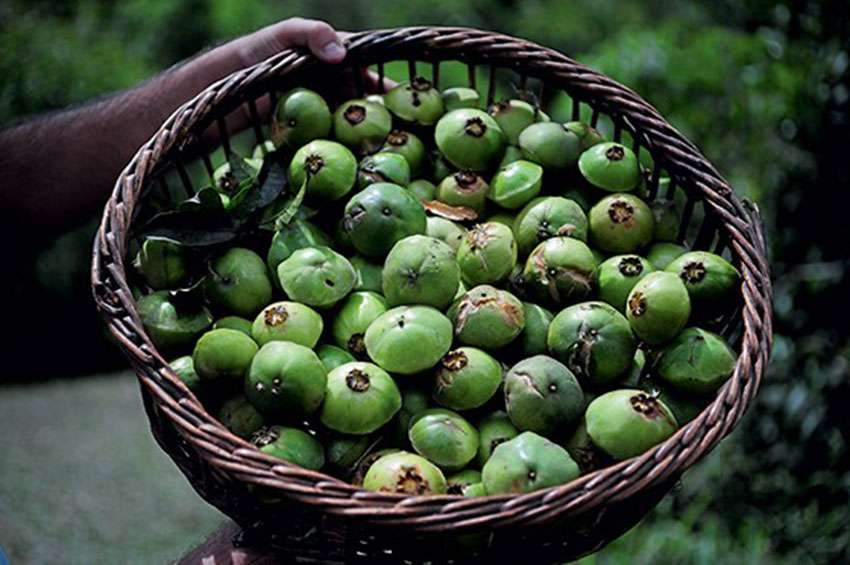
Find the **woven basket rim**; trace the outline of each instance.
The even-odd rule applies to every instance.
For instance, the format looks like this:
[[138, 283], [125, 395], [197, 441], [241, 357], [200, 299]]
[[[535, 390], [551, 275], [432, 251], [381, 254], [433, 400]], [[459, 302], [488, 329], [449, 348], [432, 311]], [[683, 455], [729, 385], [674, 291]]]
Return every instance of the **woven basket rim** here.
[[[574, 88], [589, 98], [584, 102], [616, 110], [626, 130], [643, 140], [656, 161], [671, 172], [693, 176], [693, 185], [729, 234], [731, 248], [741, 263], [744, 336], [733, 374], [710, 405], [666, 441], [633, 458], [582, 476], [569, 483], [521, 495], [493, 495], [477, 499], [454, 495], [410, 496], [369, 491], [320, 472], [309, 471], [265, 454], [232, 433], [205, 411], [155, 348], [141, 325], [126, 278], [125, 259], [133, 210], [145, 179], [153, 170], [159, 158], [178, 145], [191, 127], [230, 97], [237, 97], [251, 86], [272, 77], [303, 70], [320, 63], [306, 51], [289, 49], [219, 80], [177, 109], [139, 150], [120, 175], [104, 211], [93, 249], [92, 286], [97, 306], [109, 328], [129, 358], [142, 385], [207, 463], [247, 483], [277, 488], [282, 496], [317, 507], [327, 513], [363, 518], [373, 523], [412, 527], [419, 531], [507, 526], [515, 523], [537, 524], [624, 499], [678, 475], [713, 448], [737, 424], [755, 394], [767, 363], [772, 338], [771, 285], [759, 208], [738, 198], [716, 169], [648, 103], [630, 89], [550, 48], [502, 34], [467, 28], [423, 26], [358, 32], [346, 38], [348, 64], [416, 58], [422, 60], [468, 60], [526, 72], [531, 76], [565, 73]], [[441, 52], [452, 56], [439, 59]]]

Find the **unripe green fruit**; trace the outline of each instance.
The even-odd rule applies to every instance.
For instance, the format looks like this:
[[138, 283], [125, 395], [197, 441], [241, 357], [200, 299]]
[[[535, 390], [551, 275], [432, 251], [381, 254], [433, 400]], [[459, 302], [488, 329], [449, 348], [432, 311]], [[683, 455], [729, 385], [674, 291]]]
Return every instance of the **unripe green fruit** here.
[[524, 310], [521, 302], [510, 293], [488, 285], [478, 285], [462, 296], [460, 300], [453, 304], [448, 313], [454, 326], [455, 335], [460, 343], [486, 349], [496, 349], [506, 345], [515, 339], [522, 331], [525, 325]]
[[665, 381], [655, 375], [648, 375], [640, 381], [640, 388], [649, 394], [655, 396], [670, 409], [678, 423], [682, 425], [696, 418], [709, 402], [710, 395], [702, 396], [685, 393], [671, 386]]
[[539, 197], [529, 202], [515, 218], [513, 228], [521, 255], [526, 255], [542, 242], [553, 237], [570, 237], [583, 241], [587, 241], [588, 222], [586, 214], [576, 202], [562, 197]]
[[443, 469], [452, 471], [461, 469], [475, 457], [479, 444], [478, 432], [471, 424], [458, 414], [449, 410], [435, 408], [423, 411], [412, 420], [409, 431], [409, 439], [416, 452]]
[[385, 106], [401, 120], [428, 126], [435, 124], [444, 112], [443, 102], [439, 91], [433, 88], [430, 82], [422, 77], [418, 77], [407, 83], [399, 84], [384, 95]]
[[528, 302], [523, 302], [524, 313], [525, 317], [525, 327], [516, 342], [520, 353], [525, 357], [530, 357], [536, 355], [548, 353], [547, 337], [550, 325], [554, 317], [550, 311], [536, 304]]
[[728, 297], [741, 277], [738, 270], [720, 256], [709, 252], [699, 251], [691, 251], [678, 257], [668, 264], [665, 271], [677, 274], [686, 285], [692, 304], [696, 307], [706, 307], [719, 302]]
[[306, 469], [317, 471], [324, 467], [325, 459], [323, 447], [315, 438], [303, 430], [275, 425], [258, 431], [252, 438], [252, 442], [263, 452], [299, 466]]
[[479, 468], [483, 468], [497, 446], [515, 437], [520, 433], [510, 420], [506, 412], [501, 411], [497, 411], [484, 418], [478, 423], [479, 439], [479, 447], [476, 458], [476, 463]]
[[423, 206], [411, 192], [397, 185], [386, 183], [375, 183], [351, 198], [345, 208], [343, 228], [350, 238], [352, 244], [359, 252], [369, 257], [384, 257], [396, 242], [408, 236], [425, 233], [426, 215]]
[[641, 454], [648, 449], [673, 435], [678, 426], [675, 418], [669, 408], [656, 398], [642, 391], [625, 389], [609, 392], [594, 400], [588, 407], [586, 415], [587, 432], [594, 444], [616, 460], [624, 460]]
[[461, 171], [444, 178], [437, 187], [435, 195], [436, 200], [452, 206], [462, 206], [470, 208], [480, 215], [484, 213], [489, 186], [482, 177], [471, 171]]
[[349, 259], [349, 261], [356, 271], [357, 279], [354, 289], [356, 291], [370, 291], [380, 293], [382, 292], [382, 266], [371, 262], [363, 257], [357, 255]]
[[595, 145], [581, 154], [578, 162], [579, 170], [586, 180], [592, 185], [611, 192], [624, 192], [633, 190], [641, 181], [639, 162], [633, 151], [620, 143], [612, 142], [606, 142]]
[[333, 320], [332, 327], [332, 334], [336, 344], [356, 356], [361, 357], [365, 355], [364, 335], [367, 328], [374, 320], [388, 309], [387, 301], [381, 295], [371, 292], [355, 292], [346, 299]]
[[330, 429], [347, 434], [369, 434], [389, 422], [401, 407], [401, 394], [395, 382], [383, 369], [370, 363], [354, 362], [337, 367], [327, 375], [327, 388], [320, 415], [321, 422]]
[[354, 186], [357, 179], [357, 162], [353, 154], [344, 146], [336, 142], [320, 139], [311, 142], [297, 150], [290, 163], [289, 170], [289, 179], [293, 190], [297, 192], [306, 180], [306, 195], [324, 200], [336, 200], [348, 194]]
[[553, 301], [562, 304], [580, 300], [589, 295], [594, 288], [597, 260], [584, 242], [573, 238], [555, 237], [541, 242], [529, 255], [523, 274], [524, 280], [540, 299]]
[[616, 308], [620, 313], [625, 313], [626, 303], [629, 294], [635, 285], [647, 275], [655, 270], [651, 262], [637, 255], [618, 255], [607, 259], [599, 265], [596, 276], [598, 284], [598, 298]]
[[272, 286], [265, 263], [257, 254], [250, 250], [242, 248], [231, 248], [222, 255], [212, 260], [209, 266], [210, 275], [204, 280], [204, 294], [210, 304], [220, 309], [242, 317], [251, 318], [272, 299]]
[[408, 433], [410, 421], [419, 413], [432, 407], [431, 396], [422, 389], [410, 387], [402, 389], [402, 407], [390, 425], [389, 442], [392, 445], [408, 447], [409, 443]]
[[406, 187], [409, 183], [411, 176], [410, 166], [404, 156], [389, 152], [381, 152], [364, 157], [359, 165], [357, 186], [360, 190], [372, 184], [379, 183], [391, 183]]
[[330, 307], [342, 299], [353, 289], [356, 282], [356, 272], [346, 258], [327, 247], [308, 247], [296, 251], [287, 259], [279, 265], [277, 273], [283, 290], [291, 300], [322, 308]]
[[505, 151], [506, 141], [502, 131], [494, 119], [484, 111], [473, 109], [458, 109], [444, 115], [437, 123], [435, 130], [436, 145], [448, 161], [461, 170], [483, 171], [493, 168], [501, 159]]
[[600, 190], [589, 186], [580, 186], [566, 189], [561, 195], [564, 198], [572, 201], [576, 203], [587, 216], [593, 205], [602, 197]]
[[415, 496], [445, 494], [447, 487], [445, 478], [441, 470], [423, 457], [411, 453], [399, 452], [383, 456], [372, 464], [363, 481], [364, 488], [375, 491], [415, 495]]
[[218, 417], [219, 422], [235, 435], [244, 439], [248, 439], [264, 425], [264, 417], [252, 406], [244, 395], [240, 395], [224, 402], [219, 410]]
[[458, 265], [455, 259], [455, 253], [449, 245], [435, 238], [419, 235], [413, 235], [398, 241], [387, 255], [382, 274], [382, 286], [384, 294], [391, 305], [410, 304], [425, 304], [442, 310], [449, 305], [456, 293], [460, 279]]
[[438, 150], [434, 150], [428, 155], [431, 163], [431, 175], [430, 179], [436, 184], [438, 184], [448, 176], [456, 172], [456, 168], [447, 161]]
[[376, 440], [373, 437], [366, 435], [361, 436], [337, 435], [326, 443], [326, 457], [328, 465], [342, 472], [346, 475], [352, 471], [358, 460], [365, 455], [368, 450]]
[[329, 372], [344, 364], [356, 361], [355, 357], [346, 350], [337, 346], [325, 344], [320, 346], [316, 349], [316, 353], [328, 373]]
[[646, 257], [654, 266], [658, 270], [665, 270], [668, 265], [674, 260], [688, 251], [686, 247], [678, 244], [667, 242], [662, 242], [654, 244], [647, 249]]
[[655, 201], [651, 205], [655, 223], [653, 238], [655, 242], [675, 242], [678, 236], [680, 224], [680, 220], [672, 201]]
[[483, 485], [481, 481], [481, 475], [480, 471], [470, 469], [458, 472], [447, 478], [447, 494], [451, 495], [472, 496], [485, 496], [486, 492], [482, 493], [474, 487], [476, 485], [483, 489]]
[[490, 222], [476, 225], [467, 231], [457, 251], [457, 264], [464, 282], [470, 286], [488, 283], [496, 283], [506, 278], [510, 273], [517, 261], [517, 246], [511, 229], [506, 225]]
[[163, 239], [151, 238], [146, 238], [133, 264], [144, 279], [147, 285], [154, 289], [173, 289], [178, 288], [187, 281], [189, 274], [189, 269], [184, 246], [178, 243]]
[[158, 348], [175, 349], [187, 346], [194, 342], [198, 335], [210, 327], [213, 321], [211, 313], [204, 306], [179, 307], [169, 291], [158, 291], [142, 297], [137, 301], [137, 311], [147, 333]]
[[447, 113], [462, 108], [481, 109], [481, 101], [480, 96], [477, 91], [471, 88], [463, 87], [453, 87], [445, 90], [441, 93], [445, 112]]
[[586, 302], [563, 309], [550, 324], [548, 335], [548, 345], [554, 356], [566, 364], [574, 374], [591, 383], [600, 384], [616, 378], [625, 372], [630, 366], [636, 350], [636, 344], [628, 320], [611, 306], [602, 302]]
[[[395, 448], [386, 448], [376, 451], [370, 452], [358, 462], [351, 477], [351, 483], [356, 486], [364, 486], [364, 480], [367, 473], [375, 462], [387, 455], [402, 453], [406, 453], [399, 449]], [[429, 465], [433, 465], [428, 462]], [[406, 437], [406, 429], [405, 434]]]
[[193, 353], [193, 361], [195, 369], [199, 377], [205, 380], [228, 379], [240, 379], [245, 375], [258, 348], [255, 341], [238, 330], [222, 329], [208, 331], [198, 340]]
[[488, 494], [508, 493], [513, 494], [523, 494], [567, 483], [579, 476], [579, 468], [566, 450], [554, 443], [532, 432], [525, 432], [498, 446], [482, 469], [483, 484]]
[[577, 135], [581, 143], [582, 151], [584, 151], [598, 144], [605, 142], [605, 137], [598, 131], [589, 125], [579, 121], [572, 121], [563, 124], [565, 128]]
[[512, 230], [515, 218], [516, 217], [506, 212], [501, 212], [488, 217], [486, 222], [491, 222], [501, 224], [506, 226]]
[[[231, 170], [231, 166], [229, 162], [225, 162], [213, 171], [212, 186], [217, 191], [223, 196], [222, 203], [225, 207], [229, 204], [229, 196], [235, 193], [240, 186]], [[245, 164], [252, 173], [257, 174], [261, 168], [262, 162], [254, 159], [246, 158], [242, 158]]]
[[382, 146], [392, 128], [392, 118], [390, 113], [384, 106], [363, 100], [351, 100], [339, 106], [333, 116], [333, 125], [334, 137], [340, 142], [356, 153], [363, 155], [373, 153]]
[[505, 150], [503, 157], [497, 166], [497, 170], [501, 170], [510, 164], [518, 161], [523, 160], [523, 155], [520, 149], [513, 145], [508, 145]]
[[386, 370], [402, 374], [414, 374], [434, 366], [450, 350], [452, 339], [452, 322], [435, 308], [427, 306], [400, 306], [389, 310], [377, 318], [368, 328], [365, 335], [366, 348], [370, 358]]
[[460, 225], [450, 220], [434, 216], [428, 216], [426, 226], [426, 235], [442, 241], [451, 247], [456, 254], [466, 234], [466, 230]]
[[454, 410], [469, 410], [484, 405], [497, 391], [502, 379], [502, 370], [500, 364], [493, 357], [481, 350], [469, 347], [462, 347], [449, 352], [437, 366], [433, 398], [441, 405]]
[[414, 178], [425, 172], [427, 161], [427, 156], [426, 149], [420, 138], [411, 133], [396, 129], [390, 132], [385, 143], [380, 151], [394, 153], [398, 154], [404, 157], [408, 164], [410, 169], [411, 174]]
[[507, 142], [512, 145], [517, 145], [520, 134], [525, 128], [534, 123], [537, 116], [537, 111], [535, 107], [525, 101], [519, 100], [506, 100], [490, 106], [487, 111], [491, 115], [502, 130], [505, 135]]
[[323, 329], [323, 322], [321, 316], [308, 306], [299, 303], [283, 301], [271, 304], [262, 310], [254, 320], [251, 330], [251, 336], [261, 346], [272, 341], [288, 341], [312, 348], [316, 345]]
[[327, 384], [326, 369], [316, 354], [309, 348], [292, 342], [274, 341], [263, 345], [253, 358], [245, 380], [245, 395], [257, 410], [272, 421], [295, 416], [306, 416], [316, 411], [322, 402]]
[[657, 345], [674, 337], [684, 328], [690, 315], [690, 301], [686, 287], [679, 277], [672, 273], [664, 272], [655, 272], [648, 275], [636, 284], [628, 298], [626, 314], [632, 328], [637, 336], [651, 345]]
[[654, 218], [651, 210], [645, 202], [633, 195], [617, 193], [606, 197], [601, 200], [591, 209], [589, 217], [590, 232], [594, 242], [600, 249], [612, 253], [630, 253], [646, 245], [651, 241], [654, 229]]
[[253, 338], [252, 329], [252, 322], [244, 318], [236, 316], [227, 316], [216, 321], [213, 325], [212, 329], [231, 329], [239, 331], [248, 336]]
[[492, 179], [488, 196], [493, 201], [500, 206], [510, 209], [516, 209], [523, 206], [538, 195], [542, 189], [543, 168], [538, 164], [523, 160], [518, 160], [504, 166]]
[[504, 393], [507, 412], [512, 422], [519, 430], [530, 431], [546, 435], [558, 432], [578, 422], [581, 417], [585, 407], [582, 390], [576, 378], [568, 367], [548, 356], [538, 355], [521, 361], [512, 367], [506, 375]]
[[610, 456], [595, 445], [587, 432], [586, 419], [582, 418], [572, 435], [564, 446], [572, 458], [579, 466], [582, 473], [585, 473], [608, 466], [613, 461]]
[[181, 381], [190, 391], [201, 399], [204, 389], [203, 382], [195, 371], [192, 356], [188, 355], [176, 359], [170, 363], [170, 367]]
[[251, 158], [256, 161], [262, 162], [268, 154], [273, 152], [276, 148], [273, 141], [269, 140], [257, 144], [254, 148], [252, 152]]
[[518, 142], [524, 158], [540, 165], [546, 170], [560, 170], [568, 168], [575, 164], [581, 152], [581, 143], [579, 137], [559, 123], [552, 122], [534, 123], [520, 133]]
[[685, 330], [663, 349], [656, 363], [656, 371], [668, 384], [683, 392], [703, 395], [712, 393], [722, 385], [733, 372], [737, 357], [720, 335], [701, 329], [692, 327]]
[[284, 226], [274, 234], [267, 256], [267, 265], [271, 273], [276, 273], [278, 266], [294, 252], [305, 247], [332, 246], [332, 238], [319, 228], [307, 221], [295, 219]]
[[331, 112], [326, 102], [318, 93], [304, 88], [295, 88], [280, 98], [273, 113], [270, 128], [270, 134], [274, 147], [286, 146], [293, 149], [300, 147], [313, 140], [328, 137], [331, 127]]
[[421, 201], [430, 201], [435, 199], [436, 191], [436, 186], [430, 181], [423, 179], [419, 179], [411, 182], [406, 188], [411, 192]]

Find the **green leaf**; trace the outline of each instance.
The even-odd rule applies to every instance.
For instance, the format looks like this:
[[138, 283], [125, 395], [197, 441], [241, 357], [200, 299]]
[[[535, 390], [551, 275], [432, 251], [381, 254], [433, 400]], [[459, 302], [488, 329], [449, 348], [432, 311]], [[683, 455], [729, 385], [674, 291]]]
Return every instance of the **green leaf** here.
[[192, 197], [179, 203], [177, 209], [179, 211], [196, 213], [210, 215], [224, 215], [224, 208], [221, 197], [217, 191], [211, 187], [203, 187]]
[[230, 212], [235, 218], [244, 219], [272, 203], [287, 187], [286, 167], [281, 161], [274, 158], [272, 153], [265, 160], [262, 168], [257, 178], [257, 182], [250, 190], [246, 192], [241, 200], [230, 207]]

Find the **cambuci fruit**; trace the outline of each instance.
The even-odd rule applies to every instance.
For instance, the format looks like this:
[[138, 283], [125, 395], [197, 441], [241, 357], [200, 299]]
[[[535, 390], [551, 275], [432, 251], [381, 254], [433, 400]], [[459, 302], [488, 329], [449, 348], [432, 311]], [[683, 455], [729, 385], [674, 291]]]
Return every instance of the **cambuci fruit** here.
[[524, 360], [513, 366], [508, 372], [505, 379], [505, 402], [510, 420], [518, 429], [548, 435], [568, 427], [578, 422], [585, 407], [582, 390], [576, 378], [569, 368], [552, 358], [544, 355], [539, 355]]
[[569, 482], [579, 476], [579, 467], [564, 448], [541, 436], [532, 432], [525, 432], [512, 439], [497, 446], [481, 471], [485, 490], [489, 494], [509, 493], [522, 494]]
[[621, 460], [636, 456], [671, 436], [676, 430], [678, 425], [670, 409], [654, 396], [638, 390], [617, 390], [605, 394], [596, 399], [588, 406], [586, 418], [587, 433], [594, 444], [615, 459]]
[[439, 120], [435, 129], [436, 144], [440, 151], [451, 164], [462, 170], [485, 171], [497, 164], [504, 154], [506, 143], [505, 135], [494, 119], [484, 111], [473, 109], [459, 109], [448, 113]]

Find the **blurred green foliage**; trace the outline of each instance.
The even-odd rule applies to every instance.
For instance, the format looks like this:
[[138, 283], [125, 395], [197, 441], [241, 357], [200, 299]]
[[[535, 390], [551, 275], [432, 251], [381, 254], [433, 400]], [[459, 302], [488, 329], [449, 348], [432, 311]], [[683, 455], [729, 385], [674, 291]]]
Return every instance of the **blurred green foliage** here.
[[[341, 2], [326, 0], [271, 1], [185, 0], [6, 0], [0, 8], [0, 124], [74, 104], [132, 85], [207, 46], [289, 16], [324, 18], [341, 30], [410, 25], [459, 25], [503, 31], [559, 49], [623, 82], [642, 94], [703, 150], [740, 193], [757, 201], [765, 213], [775, 278], [776, 345], [770, 369], [757, 401], [738, 430], [637, 530], [587, 562], [685, 563], [766, 561], [800, 563], [850, 560], [850, 476], [847, 444], [848, 359], [850, 327], [843, 312], [850, 228], [840, 194], [850, 183], [846, 152], [850, 144], [848, 69], [850, 62], [850, 28], [846, 0], [672, 2], [631, 0], [461, 0]], [[41, 255], [19, 284], [23, 299], [38, 295], [77, 317], [93, 317], [90, 305], [75, 299], [87, 294], [85, 275], [93, 224], [64, 237]], [[93, 370], [90, 359], [65, 372]], [[95, 351], [107, 351], [98, 343], [91, 346]]]

